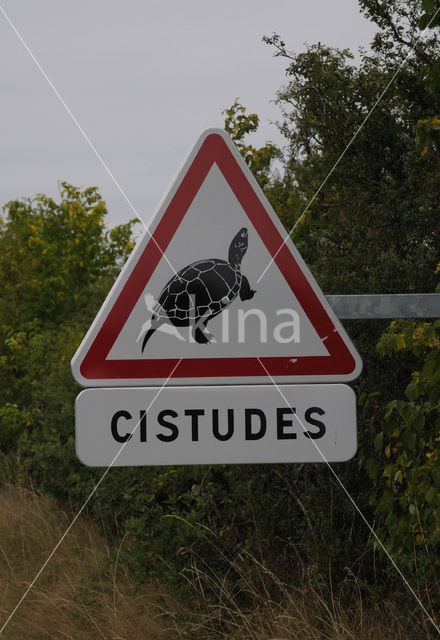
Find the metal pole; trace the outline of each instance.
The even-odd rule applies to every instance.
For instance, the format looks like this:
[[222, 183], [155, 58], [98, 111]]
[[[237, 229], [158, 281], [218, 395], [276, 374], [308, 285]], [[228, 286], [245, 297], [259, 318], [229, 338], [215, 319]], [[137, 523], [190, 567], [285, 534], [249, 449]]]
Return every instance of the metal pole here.
[[440, 318], [440, 294], [389, 294], [339, 295], [327, 296], [328, 301], [339, 319], [384, 319], [407, 318]]

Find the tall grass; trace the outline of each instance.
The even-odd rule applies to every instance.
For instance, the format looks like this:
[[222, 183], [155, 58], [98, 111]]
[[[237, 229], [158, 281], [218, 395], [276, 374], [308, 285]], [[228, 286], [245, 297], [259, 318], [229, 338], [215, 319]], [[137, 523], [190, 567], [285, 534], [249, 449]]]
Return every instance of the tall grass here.
[[[228, 560], [229, 567], [227, 575], [219, 575], [205, 559], [194, 553], [191, 564], [185, 572], [189, 587], [202, 597], [197, 599], [200, 608], [194, 610], [191, 622], [193, 636], [211, 640], [418, 640], [424, 638], [439, 638], [438, 633], [418, 604], [402, 585], [401, 589], [390, 594], [388, 598], [374, 602], [374, 588], [363, 583], [348, 571], [345, 584], [339, 586], [337, 592], [333, 590], [330, 569], [327, 576], [320, 576], [313, 567], [309, 567], [300, 584], [285, 584], [261, 562], [242, 549], [234, 558]], [[215, 552], [225, 557], [213, 533], [205, 527], [199, 527], [201, 533], [211, 544]], [[433, 600], [439, 601], [440, 593], [423, 593], [420, 597], [432, 605]], [[440, 627], [440, 612], [430, 605], [430, 613], [436, 625]]]
[[[80, 517], [4, 631], [1, 640], [74, 640], [161, 640], [166, 639], [225, 640], [414, 640], [438, 636], [416, 603], [403, 592], [390, 594], [387, 600], [365, 605], [365, 586], [349, 575], [343, 591], [333, 592], [330, 577], [320, 578], [311, 566], [299, 585], [286, 585], [261, 563], [244, 551], [227, 560], [228, 570], [221, 575], [212, 568], [209, 559], [194, 553], [184, 575], [187, 581], [186, 605], [155, 584], [136, 584], [122, 562], [117, 548], [111, 547], [88, 518]], [[18, 485], [4, 484], [0, 491], [0, 628], [67, 527], [73, 515], [60, 509], [54, 500]], [[212, 531], [199, 526], [199, 531], [211, 545], [213, 554], [225, 556]]]
[[[178, 636], [157, 609], [158, 598], [165, 598], [157, 588], [150, 585], [135, 585], [120, 562], [110, 562], [111, 551], [87, 517], [80, 517], [51, 560], [40, 577], [7, 626], [1, 640], [40, 640], [57, 639], [94, 640], [98, 639], [127, 640], [163, 639]], [[0, 629], [67, 527], [71, 518], [57, 507], [53, 500], [18, 486], [4, 486], [0, 494]]]

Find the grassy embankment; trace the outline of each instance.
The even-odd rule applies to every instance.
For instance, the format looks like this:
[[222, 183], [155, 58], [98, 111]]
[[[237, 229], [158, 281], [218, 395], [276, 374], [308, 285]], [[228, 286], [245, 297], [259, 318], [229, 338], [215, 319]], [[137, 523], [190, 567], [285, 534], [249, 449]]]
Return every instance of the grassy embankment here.
[[[354, 578], [351, 584], [352, 598], [342, 606], [339, 598], [326, 587], [316, 588], [316, 580], [307, 580], [299, 587], [285, 586], [253, 559], [242, 557], [231, 563], [231, 573], [237, 576], [236, 587], [227, 586], [224, 576], [218, 576], [198, 557], [188, 571], [188, 597], [185, 606], [158, 584], [136, 584], [121, 560], [119, 550], [104, 540], [94, 524], [84, 515], [78, 520], [5, 630], [1, 640], [91, 639], [126, 640], [153, 640], [186, 638], [232, 640], [405, 640], [429, 637], [431, 629], [415, 603], [412, 612], [403, 614], [396, 594], [389, 601], [363, 607], [362, 590]], [[0, 490], [0, 628], [72, 519], [69, 509], [63, 510], [50, 498], [18, 485], [4, 484]], [[244, 611], [239, 603], [244, 592], [251, 605]], [[254, 562], [253, 571], [247, 571]]]

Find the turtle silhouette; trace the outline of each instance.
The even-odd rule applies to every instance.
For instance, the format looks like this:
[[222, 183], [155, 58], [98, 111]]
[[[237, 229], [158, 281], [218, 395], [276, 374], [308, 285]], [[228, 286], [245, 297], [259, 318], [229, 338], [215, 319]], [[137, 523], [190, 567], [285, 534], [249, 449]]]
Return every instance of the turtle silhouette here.
[[241, 263], [248, 247], [248, 229], [242, 228], [234, 237], [229, 248], [228, 261], [220, 259], [202, 259], [188, 265], [179, 271], [165, 286], [152, 310], [152, 316], [142, 327], [138, 340], [144, 335], [142, 346], [142, 353], [153, 333], [165, 323], [170, 323], [176, 327], [192, 326], [192, 335], [195, 341], [202, 344], [214, 341], [213, 336], [207, 331], [206, 326], [209, 321], [220, 313], [239, 295], [242, 301], [251, 299], [256, 292], [250, 288], [248, 279], [241, 272]]

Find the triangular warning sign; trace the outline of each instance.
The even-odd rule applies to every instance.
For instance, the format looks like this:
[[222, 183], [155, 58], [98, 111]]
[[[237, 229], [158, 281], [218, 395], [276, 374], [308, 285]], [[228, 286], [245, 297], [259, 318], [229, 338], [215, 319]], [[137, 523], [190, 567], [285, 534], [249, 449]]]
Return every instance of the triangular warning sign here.
[[286, 234], [279, 220], [229, 137], [221, 130], [209, 129], [202, 134], [161, 204], [148, 229], [136, 246], [72, 361], [73, 376], [82, 386], [144, 386], [166, 384], [220, 384], [290, 382], [332, 382], [353, 380], [362, 369], [361, 359], [290, 239], [284, 242]]

